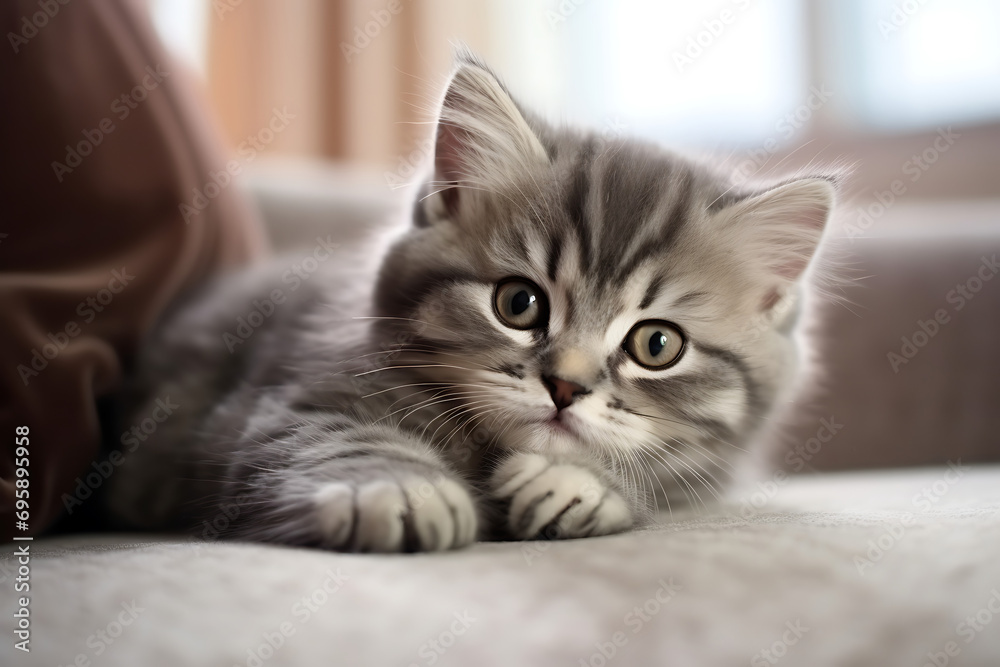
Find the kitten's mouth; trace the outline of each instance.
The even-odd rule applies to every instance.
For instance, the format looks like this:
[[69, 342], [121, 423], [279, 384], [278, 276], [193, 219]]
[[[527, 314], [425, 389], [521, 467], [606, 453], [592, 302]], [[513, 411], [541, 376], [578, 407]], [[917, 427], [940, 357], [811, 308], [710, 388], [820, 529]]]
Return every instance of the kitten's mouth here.
[[571, 420], [566, 417], [566, 415], [557, 412], [553, 417], [543, 422], [546, 427], [556, 432], [576, 436], [577, 433], [570, 423]]

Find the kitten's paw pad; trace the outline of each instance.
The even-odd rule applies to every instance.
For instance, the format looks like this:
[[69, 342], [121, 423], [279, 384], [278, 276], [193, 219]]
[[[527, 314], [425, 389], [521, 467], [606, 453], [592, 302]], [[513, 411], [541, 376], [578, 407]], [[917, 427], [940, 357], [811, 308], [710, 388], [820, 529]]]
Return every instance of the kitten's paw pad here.
[[370, 552], [437, 551], [465, 546], [475, 541], [477, 529], [477, 513], [471, 497], [457, 482], [443, 478], [435, 480], [411, 478], [401, 483], [389, 480], [378, 480], [360, 484], [333, 482], [324, 485], [315, 493], [314, 500], [322, 545], [331, 549]]
[[501, 466], [493, 477], [494, 494], [498, 499], [509, 500], [508, 529], [516, 539], [549, 538], [574, 538], [610, 534], [626, 530], [632, 526], [631, 512], [623, 498], [614, 490], [607, 487], [591, 472], [577, 465], [561, 463], [553, 464], [540, 455], [524, 454], [512, 457]]

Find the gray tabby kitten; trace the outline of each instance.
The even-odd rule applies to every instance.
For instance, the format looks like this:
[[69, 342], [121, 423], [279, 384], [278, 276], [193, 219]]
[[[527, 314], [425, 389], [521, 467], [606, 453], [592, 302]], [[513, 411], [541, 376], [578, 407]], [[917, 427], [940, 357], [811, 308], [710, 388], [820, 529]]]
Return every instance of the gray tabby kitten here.
[[462, 547], [480, 538], [584, 537], [617, 533], [648, 520], [660, 503], [675, 503], [726, 483], [743, 445], [793, 378], [797, 357], [791, 335], [797, 282], [814, 254], [834, 202], [833, 177], [802, 177], [747, 192], [710, 170], [650, 145], [549, 126], [520, 108], [492, 72], [472, 57], [462, 56], [444, 97], [437, 131], [434, 176], [415, 205], [412, 226], [387, 252], [376, 280], [337, 256], [300, 285], [244, 342], [227, 341], [237, 317], [282, 287], [280, 264], [223, 279], [165, 319], [145, 351], [138, 372], [134, 421], [141, 421], [165, 395], [181, 406], [132, 452], [113, 481], [110, 504], [117, 517], [143, 528], [191, 528], [207, 535], [368, 552], [427, 551]]

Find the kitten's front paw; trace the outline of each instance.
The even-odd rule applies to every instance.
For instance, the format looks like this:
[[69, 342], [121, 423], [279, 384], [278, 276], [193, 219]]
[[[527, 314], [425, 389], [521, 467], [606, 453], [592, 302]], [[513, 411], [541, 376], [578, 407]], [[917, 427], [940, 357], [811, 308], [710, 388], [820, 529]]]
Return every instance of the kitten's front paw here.
[[611, 534], [626, 530], [632, 526], [631, 512], [623, 498], [614, 490], [609, 488], [587, 469], [570, 463], [552, 463], [542, 456], [535, 454], [515, 454], [502, 464], [492, 478], [493, 496], [499, 499], [509, 501], [508, 530], [515, 539], [530, 539], [540, 537], [573, 538]]
[[314, 502], [323, 547], [345, 551], [375, 552], [438, 551], [466, 546], [476, 540], [477, 514], [472, 498], [460, 484], [447, 478], [430, 479], [412, 477], [402, 482], [386, 479], [379, 479], [364, 483], [331, 482], [324, 485], [315, 493]]

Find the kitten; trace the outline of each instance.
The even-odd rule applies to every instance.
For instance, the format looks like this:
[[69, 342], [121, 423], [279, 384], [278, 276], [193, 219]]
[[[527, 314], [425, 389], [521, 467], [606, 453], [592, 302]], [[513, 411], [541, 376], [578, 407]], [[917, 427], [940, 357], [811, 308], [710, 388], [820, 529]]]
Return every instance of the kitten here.
[[[434, 175], [413, 208], [413, 225], [390, 247], [376, 276], [347, 267], [347, 256], [336, 256], [290, 290], [286, 262], [224, 278], [165, 318], [142, 356], [134, 393], [141, 398], [130, 423], [138, 423], [166, 396], [180, 406], [127, 455], [109, 496], [115, 515], [137, 526], [187, 528], [203, 534], [356, 551], [429, 551], [461, 547], [485, 536], [570, 538], [618, 533], [649, 520], [657, 507], [694, 499], [726, 483], [745, 444], [794, 376], [797, 354], [791, 338], [798, 282], [816, 250], [835, 199], [834, 176], [800, 177], [749, 192], [703, 166], [643, 143], [552, 127], [522, 109], [490, 70], [470, 56], [461, 56], [443, 100], [435, 143]], [[250, 335], [233, 338], [234, 324], [254, 306], [262, 313]]]

